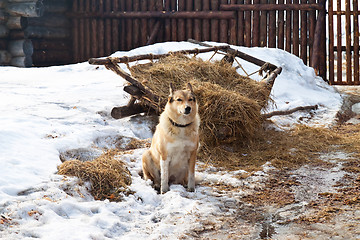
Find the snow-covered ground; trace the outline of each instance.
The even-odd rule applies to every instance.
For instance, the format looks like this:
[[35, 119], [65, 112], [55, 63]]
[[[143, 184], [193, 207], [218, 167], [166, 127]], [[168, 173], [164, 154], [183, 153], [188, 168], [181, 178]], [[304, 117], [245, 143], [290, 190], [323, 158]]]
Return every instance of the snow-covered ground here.
[[[181, 186], [171, 186], [171, 191], [163, 195], [159, 195], [137, 174], [141, 168], [141, 156], [143, 149], [135, 150], [132, 154], [124, 155], [124, 160], [128, 163], [133, 182], [131, 188], [135, 193], [125, 198], [123, 202], [96, 201], [88, 193], [85, 186], [78, 186], [76, 179], [56, 175], [57, 167], [60, 163], [59, 154], [69, 149], [88, 148], [100, 149], [112, 146], [111, 140], [121, 136], [144, 139], [151, 137], [150, 127], [147, 122], [134, 121], [130, 118], [119, 120], [111, 119], [110, 112], [113, 107], [126, 105], [129, 98], [122, 90], [125, 80], [103, 67], [92, 66], [87, 63], [44, 68], [28, 68], [0, 67], [0, 162], [1, 166], [0, 183], [0, 238], [5, 239], [175, 239], [182, 237], [188, 237], [189, 231], [202, 227], [203, 222], [212, 221], [217, 224], [215, 216], [222, 212], [223, 201], [232, 201], [231, 197], [215, 195], [211, 188], [200, 184], [194, 193], [189, 193]], [[300, 59], [282, 50], [262, 48], [233, 47], [241, 51], [282, 67], [283, 71], [276, 79], [272, 94], [276, 104], [266, 111], [285, 110], [299, 106], [319, 105], [319, 109], [312, 113], [298, 112], [289, 116], [271, 118], [280, 127], [288, 127], [298, 122], [315, 125], [328, 125], [333, 123], [336, 112], [340, 109], [342, 102], [341, 95], [316, 76], [312, 69], [304, 65]], [[116, 52], [114, 56], [128, 56], [147, 53], [163, 53], [185, 49], [199, 48], [199, 46], [186, 42], [167, 42], [139, 48], [128, 52]], [[223, 173], [212, 170], [197, 174], [205, 181], [238, 186], [244, 183], [233, 176], [239, 173]], [[248, 73], [258, 70], [257, 66], [239, 60]], [[207, 60], [212, 53], [198, 55]], [[265, 173], [260, 171], [256, 176], [260, 179]]]

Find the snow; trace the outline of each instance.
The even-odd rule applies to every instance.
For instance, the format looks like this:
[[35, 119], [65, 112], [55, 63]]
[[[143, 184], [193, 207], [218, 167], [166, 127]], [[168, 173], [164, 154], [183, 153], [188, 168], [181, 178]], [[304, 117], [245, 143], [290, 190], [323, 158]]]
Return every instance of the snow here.
[[[0, 187], [0, 214], [10, 220], [13, 226], [0, 225], [0, 238], [10, 239], [175, 239], [188, 235], [190, 230], [199, 227], [200, 222], [207, 220], [216, 221], [214, 217], [221, 211], [220, 206], [224, 197], [217, 196], [209, 186], [197, 185], [195, 193], [189, 193], [181, 186], [173, 185], [168, 193], [160, 195], [146, 182], [138, 174], [141, 168], [141, 155], [144, 149], [139, 149], [130, 154], [121, 156], [127, 163], [132, 174], [133, 183], [130, 187], [134, 194], [125, 197], [123, 202], [95, 201], [88, 192], [86, 186], [79, 186], [77, 179], [56, 175], [57, 167], [60, 163], [59, 154], [69, 149], [88, 148], [100, 149], [113, 147], [113, 140], [119, 136], [146, 139], [151, 137], [150, 124], [129, 118], [118, 120], [112, 119], [109, 113], [114, 106], [126, 105], [129, 98], [122, 90], [125, 81], [115, 74], [103, 67], [92, 66], [87, 63], [43, 68], [28, 68], [0, 67], [0, 160], [1, 164]], [[313, 69], [305, 66], [299, 58], [281, 50], [262, 48], [250, 48], [231, 46], [239, 50], [282, 67], [283, 71], [276, 79], [272, 94], [275, 104], [265, 111], [285, 110], [300, 106], [319, 105], [319, 109], [312, 113], [298, 112], [288, 116], [271, 118], [278, 127], [288, 127], [300, 122], [311, 125], [331, 125], [342, 103], [342, 97], [320, 78], [315, 76]], [[155, 54], [200, 47], [187, 42], [167, 42], [139, 48], [128, 52], [117, 52], [113, 56], [129, 56], [147, 53]], [[197, 174], [205, 182], [225, 184], [237, 187], [244, 183], [235, 177], [242, 172], [231, 173], [215, 171], [202, 171]], [[256, 71], [258, 67], [241, 60], [239, 61], [249, 73]], [[212, 53], [198, 55], [207, 60]], [[255, 177], [261, 178], [266, 173], [260, 172]], [[253, 76], [259, 81], [259, 76]]]

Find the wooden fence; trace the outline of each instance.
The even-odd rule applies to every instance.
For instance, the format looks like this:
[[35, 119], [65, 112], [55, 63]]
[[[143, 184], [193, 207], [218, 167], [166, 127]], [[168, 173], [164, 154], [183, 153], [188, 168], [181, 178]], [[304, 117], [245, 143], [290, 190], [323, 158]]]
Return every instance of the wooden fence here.
[[325, 2], [324, 0], [163, 0], [74, 0], [71, 14], [73, 30], [73, 53], [75, 62], [84, 61], [92, 57], [106, 56], [118, 50], [127, 50], [156, 42], [173, 41], [183, 41], [191, 38], [201, 41], [212, 41], [223, 42], [241, 46], [254, 47], [266, 47], [283, 49], [298, 56], [307, 64], [314, 67], [322, 77], [326, 77]]
[[358, 20], [359, 16], [358, 5], [358, 0], [347, 0], [343, 1], [344, 4], [340, 1], [329, 0], [328, 15], [329, 13], [329, 80], [330, 84], [344, 85], [342, 84], [351, 85], [360, 85], [359, 72], [359, 25]]

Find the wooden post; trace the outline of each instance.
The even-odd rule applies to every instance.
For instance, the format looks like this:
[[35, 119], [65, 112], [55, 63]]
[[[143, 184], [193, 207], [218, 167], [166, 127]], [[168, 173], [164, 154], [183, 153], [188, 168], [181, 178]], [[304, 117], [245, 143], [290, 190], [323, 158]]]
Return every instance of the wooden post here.
[[[288, 10], [286, 12], [286, 41], [285, 50], [290, 53], [291, 53], [292, 36], [291, 31], [292, 33], [292, 11]], [[286, 0], [287, 5], [292, 3], [292, 0]]]
[[[112, 44], [111, 42], [113, 52], [120, 50], [119, 47], [119, 20], [117, 19], [112, 19], [112, 30], [111, 28], [112, 34]], [[118, 11], [119, 7], [119, 2], [117, 1], [112, 1], [112, 6], [111, 11]], [[142, 45], [141, 42], [140, 38], [139, 40], [139, 44]], [[142, 27], [140, 32], [145, 28], [143, 27]], [[140, 9], [140, 5], [138, 5], [139, 10]], [[140, 23], [140, 20], [139, 21]], [[145, 27], [146, 29], [146, 26]]]
[[[199, 19], [194, 19], [193, 24], [194, 22], [194, 30], [193, 35], [194, 33], [194, 38], [200, 41], [202, 40], [201, 37], [201, 20]], [[197, 11], [201, 11], [201, 1], [199, 0], [195, 0], [194, 3], [194, 10]]]
[[[269, 11], [269, 23], [268, 46], [271, 48], [276, 48], [276, 14], [275, 10], [271, 10], [273, 11]], [[275, 0], [269, 0], [270, 5], [271, 4], [275, 4]]]
[[[85, 59], [87, 59], [92, 56], [91, 51], [91, 20], [89, 19], [85, 19], [84, 22], [84, 36], [85, 54]], [[85, 0], [85, 4], [84, 8], [85, 12], [90, 12], [90, 0]]]
[[[315, 32], [316, 16], [316, 12], [314, 11], [310, 11], [308, 12], [309, 30], [309, 38], [308, 42], [309, 50], [309, 66], [313, 65], [312, 64], [311, 62], [313, 49], [314, 36]], [[309, 0], [309, 4], [314, 4], [316, 0]], [[330, 12], [329, 14], [329, 20], [330, 18]], [[330, 22], [329, 23], [330, 25]]]
[[[260, 46], [263, 47], [267, 46], [267, 25], [268, 27], [267, 20], [267, 11], [261, 11], [260, 14]], [[266, 4], [267, 2], [267, 0], [260, 0], [261, 5], [262, 4]]]
[[[252, 31], [253, 35], [252, 40], [252, 45], [253, 47], [257, 47], [260, 46], [260, 13], [259, 11], [255, 11], [253, 14], [253, 22]], [[260, 0], [253, 0], [254, 5], [255, 4], [259, 4], [260, 2]]]
[[[227, 20], [220, 20], [220, 25], [219, 29], [220, 33], [220, 39], [219, 37], [220, 42], [228, 43], [229, 42], [228, 39], [228, 32], [229, 34], [228, 29], [229, 29], [228, 22]], [[227, 2], [227, 0], [220, 0], [220, 4], [228, 3]]]
[[[244, 12], [242, 11], [238, 11], [237, 16], [237, 35], [237, 44], [240, 46], [244, 46]], [[243, 4], [244, 2], [244, 0], [237, 0], [238, 5], [239, 4]]]
[[[341, 15], [339, 14], [337, 14], [337, 80], [340, 84], [342, 81], [342, 43], [341, 19]], [[341, 1], [337, 1], [337, 10], [338, 12], [341, 11]]]
[[[178, 26], [177, 22], [179, 22], [175, 19], [172, 19], [171, 22], [171, 36], [170, 40], [171, 39], [174, 41], [179, 41], [177, 31]], [[171, 0], [171, 11], [174, 12], [178, 11], [177, 8], [178, 7], [177, 4], [177, 0]]]
[[[210, 20], [206, 19], [205, 18], [202, 22], [202, 41], [206, 41], [210, 40]], [[209, 0], [203, 0], [202, 3], [203, 11], [209, 11], [210, 9], [210, 4]]]
[[[191, 19], [186, 19], [186, 37], [187, 39], [191, 38], [195, 38], [193, 36], [194, 25], [194, 21]], [[189, 11], [193, 11], [194, 9], [194, 1], [192, 0], [186, 0], [186, 10]]]
[[[98, 23], [97, 19], [93, 18], [91, 21], [91, 53], [92, 57], [97, 57], [101, 56], [99, 53], [98, 35], [97, 32], [98, 27]], [[96, 12], [97, 10], [97, 0], [92, 0], [91, 3], [90, 12]], [[115, 32], [115, 29], [114, 30]]]
[[[104, 29], [105, 33], [104, 37], [105, 49], [105, 55], [107, 56], [111, 54], [112, 52], [112, 32], [113, 28], [112, 27], [112, 23], [111, 19], [106, 19], [104, 20], [105, 24]], [[105, 0], [104, 3], [104, 9], [103, 9], [105, 13], [110, 13], [111, 11], [111, 4], [110, 6], [111, 0]]]
[[[329, 6], [328, 10], [329, 20], [329, 60], [329, 70], [330, 68], [329, 75], [329, 82], [331, 85], [335, 83], [334, 74], [334, 35], [333, 16], [334, 18], [333, 11], [333, 0], [329, 0]], [[312, 61], [310, 61], [310, 64], [312, 64]], [[309, 55], [312, 56], [312, 55], [313, 54]]]
[[[299, 56], [299, 11], [295, 11], [297, 10], [293, 11], [293, 45], [293, 49], [292, 53], [297, 56]], [[299, 0], [293, 0], [294, 5], [299, 3]]]
[[353, 84], [352, 77], [352, 65], [351, 46], [351, 29], [350, 10], [350, 0], [345, 0], [345, 27], [346, 47], [346, 81], [348, 85]]
[[[282, 10], [283, 11], [278, 11], [278, 19], [277, 23], [278, 29], [278, 35], [277, 48], [282, 49], [284, 49], [285, 44], [284, 43], [284, 11]], [[278, 0], [279, 5], [280, 4], [284, 4], [284, 0]]]
[[[149, 38], [148, 30], [149, 28], [147, 19], [143, 18], [140, 19], [141, 23], [142, 29], [140, 33], [140, 42], [142, 46], [146, 45], [147, 42]], [[141, 5], [141, 11], [146, 11], [148, 10], [147, 5], [148, 1], [140, 1]]]
[[353, 0], [353, 8], [354, 14], [353, 18], [354, 18], [353, 22], [354, 26], [354, 83], [355, 85], [359, 85], [360, 84], [359, 73], [359, 26], [358, 19], [359, 15], [358, 8], [358, 0]]
[[[308, 23], [307, 19], [307, 15], [306, 11], [302, 10], [300, 16], [301, 14], [301, 39], [300, 43], [301, 43], [300, 53], [300, 57], [303, 61], [306, 66], [307, 64], [307, 46], [308, 48], [307, 41], [308, 36], [307, 31], [307, 23]], [[307, 2], [307, 0], [301, 0], [301, 4], [306, 4]]]
[[[185, 20], [183, 19], [179, 19], [178, 22], [178, 37], [179, 41], [183, 41], [187, 39], [186, 36], [186, 32], [185, 27], [186, 29]], [[179, 12], [184, 11], [185, 11], [186, 7], [185, 0], [178, 0], [178, 8]]]
[[[251, 11], [245, 11], [245, 31], [244, 42], [246, 47], [251, 47]], [[251, 4], [251, 0], [245, 0], [246, 5], [247, 4]]]
[[[219, 41], [219, 21], [215, 19], [211, 20], [211, 41]], [[210, 1], [211, 5], [211, 10], [213, 11], [217, 11], [219, 8], [219, 0], [212, 0]]]

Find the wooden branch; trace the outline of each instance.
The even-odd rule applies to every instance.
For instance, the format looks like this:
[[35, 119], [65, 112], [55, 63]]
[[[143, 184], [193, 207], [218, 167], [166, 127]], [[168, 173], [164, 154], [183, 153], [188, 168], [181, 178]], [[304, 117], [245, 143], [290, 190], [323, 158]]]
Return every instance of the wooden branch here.
[[277, 11], [292, 10], [296, 11], [303, 10], [301, 11], [322, 10], [323, 8], [324, 7], [320, 4], [221, 4], [220, 7], [221, 10], [230, 11]]
[[157, 111], [159, 111], [159, 106], [158, 104], [160, 101], [159, 97], [151, 92], [150, 90], [130, 75], [121, 69], [119, 65], [115, 62], [111, 62], [111, 63], [106, 65], [106, 69], [107, 68], [111, 70], [129, 82], [133, 85], [140, 89], [140, 91], [145, 95], [141, 97], [150, 103], [148, 105], [152, 107]]
[[[239, 51], [230, 47], [229, 47], [225, 49], [221, 49], [220, 51], [225, 52], [240, 58], [252, 63], [258, 66], [262, 66], [267, 63], [264, 61], [249, 55], [245, 53]], [[188, 41], [195, 44], [199, 44], [200, 46], [213, 47], [212, 45], [205, 43], [192, 39], [188, 39]], [[269, 64], [269, 70], [273, 71], [274, 70], [278, 67], [272, 64]]]
[[105, 65], [109, 64], [113, 62], [118, 63], [124, 63], [142, 60], [148, 59], [152, 60], [153, 59], [157, 59], [161, 58], [166, 57], [172, 54], [196, 54], [225, 49], [229, 48], [228, 44], [227, 46], [222, 45], [224, 46], [213, 46], [208, 48], [187, 50], [181, 50], [179, 51], [171, 52], [164, 54], [155, 54], [157, 55], [151, 54], [139, 55], [130, 57], [124, 56], [125, 57], [113, 58], [110, 57], [102, 59], [98, 58], [90, 58], [89, 60], [89, 64], [96, 65]]
[[268, 113], [260, 115], [264, 118], [270, 118], [274, 116], [287, 115], [289, 115], [293, 113], [298, 111], [309, 110], [314, 110], [318, 109], [318, 105], [313, 105], [309, 106], [302, 106], [294, 108], [289, 110], [281, 111], [275, 111]]
[[277, 76], [281, 73], [282, 69], [283, 68], [279, 67], [274, 70], [275, 71], [270, 72], [269, 76], [265, 78], [260, 82], [266, 86], [264, 87], [270, 88], [268, 89], [272, 89], [274, 82]]
[[235, 18], [235, 12], [227, 11], [179, 11], [181, 12], [175, 11], [152, 11], [138, 12], [132, 11], [134, 12], [119, 12], [97, 13], [92, 13], [88, 12], [80, 13], [72, 14], [74, 13], [66, 14], [72, 18], [94, 18], [98, 17], [105, 18], [138, 18], [142, 19], [147, 18], [156, 18], [179, 19], [231, 19]]

